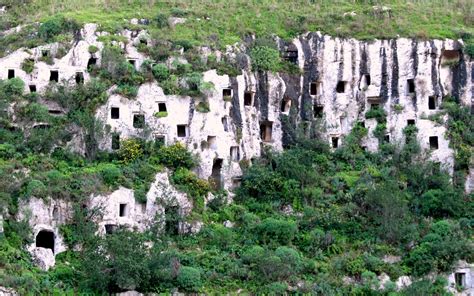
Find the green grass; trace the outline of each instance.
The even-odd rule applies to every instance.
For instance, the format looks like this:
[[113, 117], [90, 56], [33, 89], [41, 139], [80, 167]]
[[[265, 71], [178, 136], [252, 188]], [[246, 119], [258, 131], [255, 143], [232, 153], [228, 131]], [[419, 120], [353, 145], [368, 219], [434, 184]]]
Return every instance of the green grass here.
[[[233, 1], [219, 0], [185, 0], [165, 1], [110, 0], [106, 1], [94, 0], [77, 1], [73, 0], [52, 1], [48, 0], [38, 0], [25, 6], [13, 5], [7, 18], [12, 23], [20, 23], [45, 20], [56, 14], [62, 14], [81, 23], [94, 22], [100, 24], [104, 30], [115, 31], [124, 27], [133, 27], [125, 20], [133, 18], [147, 18], [152, 19], [158, 14], [183, 16], [188, 19], [185, 24], [178, 25], [174, 28], [160, 28], [154, 27], [151, 31], [158, 37], [174, 40], [189, 40], [195, 45], [204, 44], [219, 47], [240, 41], [244, 35], [253, 34], [260, 36], [275, 34], [283, 38], [288, 39], [307, 31], [320, 31], [334, 36], [353, 37], [361, 39], [390, 38], [399, 36], [425, 38], [458, 38], [461, 32], [474, 33], [474, 7], [471, 0], [424, 0], [406, 1], [396, 0], [388, 1], [366, 0], [355, 1], [329, 0], [237, 0]], [[378, 4], [391, 7], [391, 17], [374, 17], [372, 6]], [[344, 12], [356, 12], [356, 16], [343, 16]], [[4, 26], [9, 21], [2, 20]]]

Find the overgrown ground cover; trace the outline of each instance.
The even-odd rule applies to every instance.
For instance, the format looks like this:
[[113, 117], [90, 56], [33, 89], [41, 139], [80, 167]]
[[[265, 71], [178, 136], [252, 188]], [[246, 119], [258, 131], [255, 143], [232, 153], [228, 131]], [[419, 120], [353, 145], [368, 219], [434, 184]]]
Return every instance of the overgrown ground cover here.
[[[21, 1], [1, 0], [0, 5], [8, 5], [9, 12], [7, 17], [3, 17], [0, 26], [4, 28], [19, 24], [37, 21], [45, 21], [60, 14], [76, 20], [80, 23], [93, 22], [101, 24], [104, 30], [115, 31], [125, 27], [130, 27], [129, 18], [147, 18], [151, 20], [151, 25], [158, 36], [171, 40], [186, 40], [194, 44], [222, 46], [240, 41], [245, 36], [252, 34], [263, 36], [275, 34], [283, 38], [291, 38], [302, 32], [319, 30], [332, 36], [353, 37], [363, 39], [405, 37], [432, 38], [456, 38], [463, 37], [463, 32], [473, 33], [474, 21], [474, 9], [471, 0], [424, 0], [410, 1], [394, 0], [386, 1], [364, 0], [360, 1], [304, 0], [292, 1], [270, 0], [259, 1], [253, 0], [240, 0], [234, 1], [214, 0], [194, 1], [190, 0], [160, 1], [119, 0], [101, 1], [92, 0], [78, 1], [69, 0], [57, 1], [42, 0], [32, 1]], [[186, 23], [178, 25], [170, 30], [167, 25], [168, 16], [183, 17], [187, 19]], [[390, 15], [374, 13], [374, 5], [391, 7]], [[343, 15], [352, 12], [356, 15]]]

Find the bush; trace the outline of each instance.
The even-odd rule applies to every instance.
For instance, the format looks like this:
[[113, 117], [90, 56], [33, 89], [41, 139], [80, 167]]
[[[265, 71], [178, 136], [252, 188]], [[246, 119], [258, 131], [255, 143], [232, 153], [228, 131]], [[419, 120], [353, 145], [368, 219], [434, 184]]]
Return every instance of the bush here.
[[114, 164], [106, 164], [100, 170], [102, 178], [105, 184], [110, 185], [108, 186], [113, 186], [117, 185], [119, 180], [122, 175], [122, 171]]
[[39, 180], [34, 179], [30, 181], [29, 181], [26, 187], [25, 196], [29, 197], [33, 196], [37, 198], [43, 198], [47, 196], [47, 189], [43, 182]]
[[157, 14], [154, 20], [154, 22], [158, 28], [162, 29], [163, 28], [168, 27], [169, 23], [168, 22], [168, 15], [167, 15], [163, 13], [158, 13], [160, 14]]
[[7, 101], [12, 101], [17, 97], [21, 96], [23, 94], [25, 85], [23, 81], [19, 78], [15, 78], [4, 81], [0, 81], [0, 99]]
[[250, 52], [250, 56], [252, 61], [252, 69], [255, 71], [270, 71], [275, 72], [281, 69], [281, 60], [279, 52], [275, 49], [267, 46], [257, 46], [252, 48]]
[[70, 32], [74, 32], [80, 29], [80, 27], [75, 21], [66, 19], [62, 16], [58, 16], [48, 20], [40, 25], [38, 31], [38, 35], [44, 40], [49, 42], [53, 40], [54, 38], [62, 33]]
[[291, 244], [297, 231], [297, 224], [293, 221], [279, 220], [272, 218], [268, 218], [263, 220], [261, 224], [257, 226], [257, 233], [260, 241], [266, 244], [272, 243], [277, 245], [279, 244], [286, 245]]
[[134, 139], [128, 139], [121, 142], [120, 145], [119, 155], [121, 159], [123, 162], [128, 163], [132, 162], [139, 158], [143, 155], [143, 150], [138, 140]]
[[170, 75], [170, 73], [168, 67], [164, 64], [157, 64], [152, 67], [152, 71], [153, 75], [158, 82], [161, 82], [166, 80], [169, 79]]
[[177, 280], [179, 287], [186, 291], [191, 292], [196, 292], [200, 289], [202, 285], [201, 274], [199, 270], [195, 268], [192, 267], [182, 266], [179, 271], [179, 273], [177, 277]]
[[21, 67], [22, 70], [29, 74], [33, 72], [35, 64], [34, 60], [29, 58], [27, 59], [26, 59], [22, 62]]
[[200, 197], [204, 197], [210, 190], [210, 186], [208, 182], [204, 180], [198, 178], [194, 173], [187, 169], [183, 167], [178, 167], [172, 176], [172, 180], [174, 184], [176, 184], [178, 188], [184, 191], [191, 196], [196, 198]]
[[378, 123], [384, 123], [386, 120], [386, 114], [383, 108], [381, 107], [372, 107], [371, 109], [366, 112], [365, 117], [367, 119], [371, 119], [375, 118], [376, 119]]
[[199, 102], [196, 107], [196, 111], [198, 112], [205, 113], [211, 112], [210, 111], [209, 103], [207, 102]]
[[169, 168], [174, 169], [181, 167], [189, 169], [193, 168], [196, 164], [196, 161], [192, 154], [186, 150], [186, 148], [179, 142], [175, 144], [170, 146], [164, 146], [160, 148], [157, 154], [158, 160], [159, 158], [159, 163]]
[[88, 48], [88, 52], [92, 54], [96, 53], [96, 51], [97, 53], [99, 49], [98, 47], [94, 45], [90, 45]]

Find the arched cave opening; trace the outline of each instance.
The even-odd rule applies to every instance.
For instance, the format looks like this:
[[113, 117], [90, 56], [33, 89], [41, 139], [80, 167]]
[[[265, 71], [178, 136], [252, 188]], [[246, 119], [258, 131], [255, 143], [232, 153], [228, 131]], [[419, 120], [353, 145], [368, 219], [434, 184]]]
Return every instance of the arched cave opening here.
[[52, 251], [54, 255], [54, 250], [55, 236], [53, 232], [51, 231], [46, 230], [42, 230], [37, 234], [36, 239], [36, 247], [48, 248], [52, 250]]

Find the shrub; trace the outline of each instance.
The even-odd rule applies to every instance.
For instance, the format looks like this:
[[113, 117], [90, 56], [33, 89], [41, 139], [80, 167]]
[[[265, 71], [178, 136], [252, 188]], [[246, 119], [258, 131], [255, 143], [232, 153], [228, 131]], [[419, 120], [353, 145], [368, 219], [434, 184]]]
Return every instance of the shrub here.
[[35, 64], [34, 60], [29, 58], [27, 59], [26, 59], [22, 62], [21, 67], [22, 70], [29, 74], [33, 72]]
[[261, 224], [257, 226], [257, 232], [259, 236], [260, 241], [266, 244], [270, 243], [286, 245], [292, 242], [297, 231], [297, 226], [294, 221], [280, 220], [273, 218], [268, 218], [263, 220]]
[[37, 198], [43, 198], [47, 196], [47, 189], [43, 182], [39, 180], [34, 179], [30, 181], [29, 181], [26, 187], [25, 196], [29, 197], [33, 196]]
[[193, 168], [196, 164], [196, 161], [192, 154], [186, 150], [186, 149], [181, 143], [177, 143], [170, 146], [164, 146], [159, 149], [157, 155], [160, 163], [169, 168], [174, 169], [181, 167], [189, 169]]
[[194, 173], [183, 167], [178, 167], [172, 176], [172, 180], [174, 184], [176, 184], [178, 188], [184, 191], [194, 198], [203, 197], [210, 191], [210, 187], [209, 183], [205, 180], [199, 179]]
[[159, 29], [163, 28], [168, 27], [169, 23], [168, 22], [168, 15], [167, 15], [163, 13], [158, 13], [160, 14], [157, 14], [154, 20], [154, 22]]
[[62, 16], [58, 16], [50, 19], [41, 24], [38, 30], [38, 35], [43, 39], [48, 42], [53, 40], [54, 38], [62, 33], [69, 32], [73, 32], [78, 31], [80, 27], [75, 21], [66, 19]]
[[164, 64], [157, 64], [152, 67], [152, 71], [153, 75], [157, 81], [161, 82], [167, 80], [168, 78], [169, 80], [170, 74], [168, 67]]
[[196, 110], [197, 112], [206, 113], [210, 112], [209, 103], [207, 102], [199, 102], [196, 107]]
[[122, 174], [121, 170], [114, 164], [106, 164], [101, 168], [100, 172], [103, 180], [106, 185], [112, 186], [117, 185], [118, 182]]
[[274, 72], [278, 71], [281, 67], [281, 60], [279, 52], [275, 49], [267, 46], [257, 46], [252, 48], [250, 52], [250, 56], [252, 61], [252, 69], [255, 71], [270, 71]]
[[120, 148], [119, 153], [120, 157], [123, 162], [128, 163], [132, 162], [139, 158], [143, 155], [143, 150], [138, 140], [136, 139], [129, 139], [122, 141], [120, 144]]
[[98, 47], [94, 45], [90, 45], [88, 48], [88, 52], [92, 54], [96, 53], [96, 51], [97, 53], [99, 49]]
[[179, 271], [179, 273], [177, 277], [177, 280], [179, 287], [186, 291], [191, 292], [196, 292], [199, 290], [202, 285], [201, 274], [199, 270], [197, 269], [192, 267], [182, 266]]
[[383, 108], [381, 107], [374, 107], [367, 111], [365, 115], [366, 119], [370, 119], [374, 118], [376, 119], [378, 123], [384, 123], [386, 120], [386, 114]]
[[4, 81], [0, 81], [0, 99], [7, 101], [11, 101], [16, 97], [20, 96], [23, 94], [25, 85], [23, 81], [19, 78], [15, 78]]

